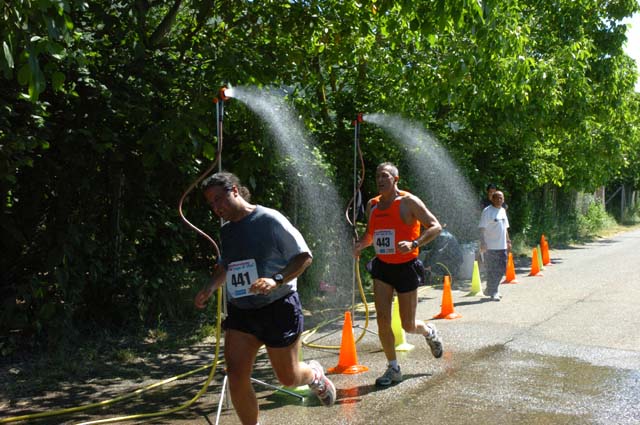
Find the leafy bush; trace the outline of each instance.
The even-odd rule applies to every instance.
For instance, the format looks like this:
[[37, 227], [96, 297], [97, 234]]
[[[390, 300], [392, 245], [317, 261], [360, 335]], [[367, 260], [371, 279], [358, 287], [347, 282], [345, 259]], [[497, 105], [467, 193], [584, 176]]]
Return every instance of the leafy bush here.
[[592, 196], [585, 196], [583, 200], [583, 204], [579, 206], [577, 218], [578, 228], [578, 237], [587, 237], [595, 235], [602, 230], [616, 224], [615, 219], [607, 213], [604, 206], [601, 202], [597, 202]]

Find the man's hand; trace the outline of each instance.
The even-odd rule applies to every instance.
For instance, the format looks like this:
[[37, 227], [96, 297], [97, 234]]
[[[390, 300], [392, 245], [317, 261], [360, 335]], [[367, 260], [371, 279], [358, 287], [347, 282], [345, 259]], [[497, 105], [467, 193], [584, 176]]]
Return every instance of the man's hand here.
[[354, 258], [359, 258], [362, 249], [359, 242], [357, 242], [354, 244], [353, 253]]
[[403, 254], [413, 251], [413, 242], [411, 241], [399, 241], [397, 244], [398, 251]]
[[249, 289], [250, 292], [257, 294], [261, 294], [265, 295], [269, 293], [278, 287], [277, 283], [271, 278], [258, 278], [251, 286]]
[[205, 307], [208, 300], [212, 295], [213, 293], [213, 289], [208, 287], [199, 291], [195, 298], [194, 303], [197, 309], [202, 309]]

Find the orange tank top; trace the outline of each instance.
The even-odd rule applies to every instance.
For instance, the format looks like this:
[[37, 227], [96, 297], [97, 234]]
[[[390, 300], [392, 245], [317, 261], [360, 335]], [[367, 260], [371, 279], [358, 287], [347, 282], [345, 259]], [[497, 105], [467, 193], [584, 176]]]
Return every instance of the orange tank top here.
[[389, 208], [381, 210], [378, 207], [380, 196], [372, 199], [371, 204], [372, 204], [369, 221], [369, 231], [373, 238], [373, 243], [377, 256], [382, 262], [394, 264], [405, 263], [418, 257], [419, 253], [418, 248], [406, 253], [399, 253], [397, 247], [398, 241], [413, 241], [419, 237], [421, 229], [420, 222], [416, 220], [414, 223], [407, 225], [402, 219], [400, 213], [400, 205], [403, 198], [410, 193], [403, 191], [399, 191], [399, 195], [392, 202]]

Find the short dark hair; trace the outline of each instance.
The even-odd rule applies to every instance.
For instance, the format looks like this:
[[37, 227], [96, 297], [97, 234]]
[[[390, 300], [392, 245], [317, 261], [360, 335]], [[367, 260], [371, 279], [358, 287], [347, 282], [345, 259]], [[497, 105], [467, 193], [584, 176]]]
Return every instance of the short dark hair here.
[[376, 169], [377, 170], [385, 168], [389, 170], [391, 175], [394, 177], [398, 177], [399, 173], [398, 169], [396, 165], [390, 162], [383, 162], [378, 165]]
[[494, 189], [496, 190], [498, 189], [496, 184], [494, 183], [489, 183], [486, 187], [486, 189], [487, 193], [490, 189]]
[[235, 174], [228, 172], [218, 172], [208, 177], [202, 182], [201, 186], [203, 191], [206, 191], [208, 188], [216, 186], [221, 187], [228, 191], [232, 190], [234, 186], [237, 187], [240, 194], [246, 201], [250, 200], [251, 195], [250, 191], [246, 187], [242, 185], [239, 178]]

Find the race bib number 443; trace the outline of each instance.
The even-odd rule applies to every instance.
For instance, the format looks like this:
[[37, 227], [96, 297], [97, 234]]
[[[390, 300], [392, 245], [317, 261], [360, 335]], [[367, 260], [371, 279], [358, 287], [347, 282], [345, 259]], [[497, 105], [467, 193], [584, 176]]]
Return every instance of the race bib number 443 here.
[[392, 229], [381, 229], [374, 232], [374, 239], [373, 241], [376, 254], [395, 254], [396, 251], [395, 246], [395, 231]]
[[254, 259], [249, 259], [230, 263], [227, 268], [226, 281], [227, 295], [232, 298], [238, 298], [255, 295], [248, 291], [252, 283], [258, 278], [257, 267]]

